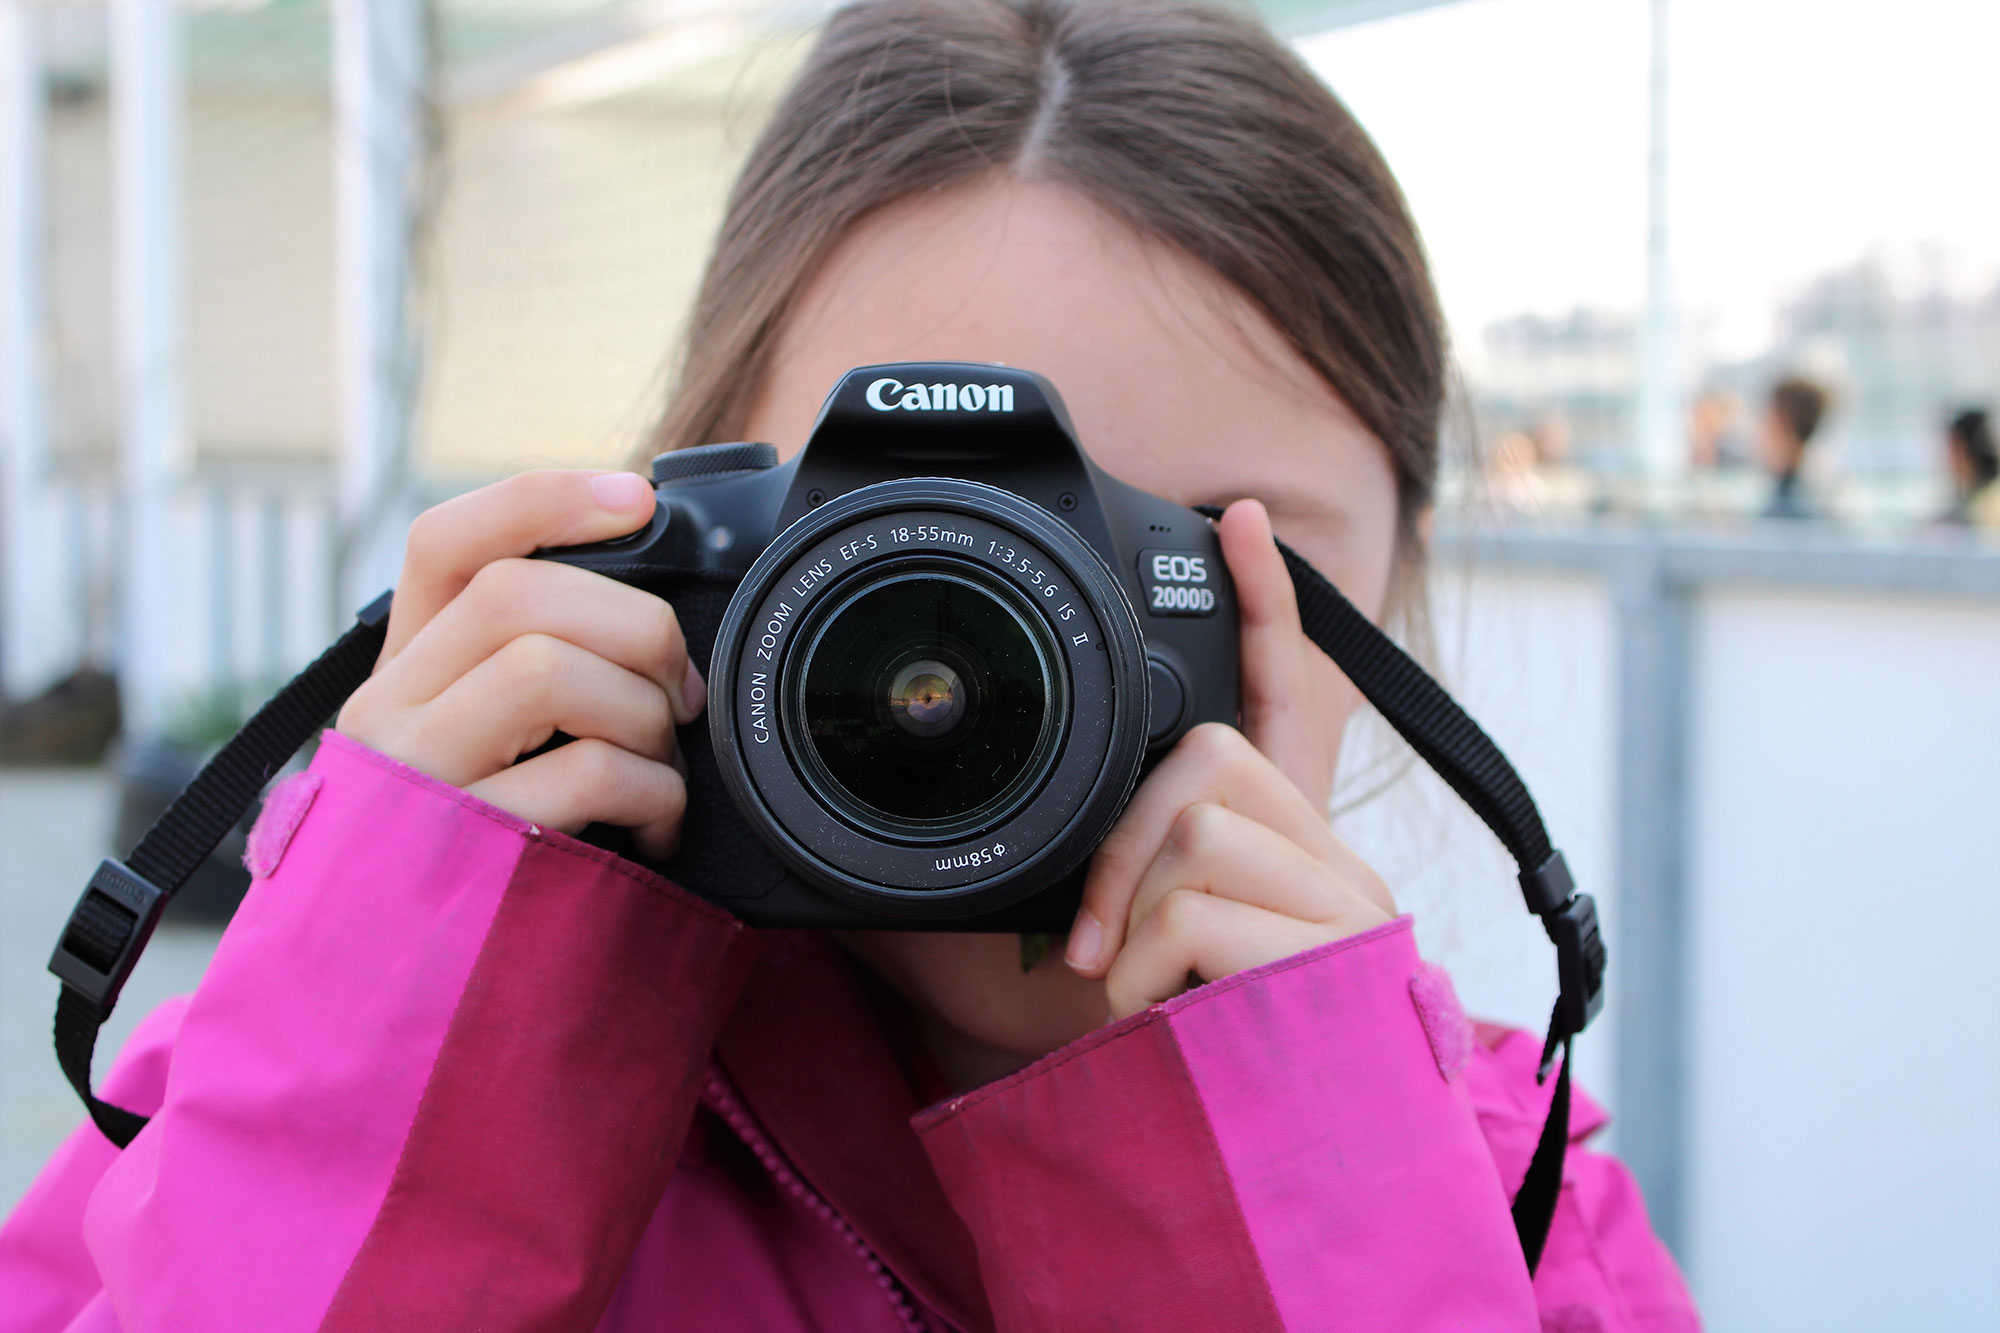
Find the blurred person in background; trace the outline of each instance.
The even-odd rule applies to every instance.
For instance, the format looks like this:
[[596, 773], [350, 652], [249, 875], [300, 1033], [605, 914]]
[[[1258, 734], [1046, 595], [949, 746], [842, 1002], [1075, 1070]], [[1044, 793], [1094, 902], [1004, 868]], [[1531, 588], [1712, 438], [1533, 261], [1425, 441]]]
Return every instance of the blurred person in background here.
[[1486, 451], [1485, 480], [1487, 498], [1498, 510], [1510, 513], [1541, 513], [1548, 508], [1547, 489], [1537, 471], [1535, 442], [1526, 431], [1513, 428], [1496, 437]]
[[1601, 499], [1598, 485], [1592, 474], [1574, 463], [1572, 453], [1572, 429], [1568, 417], [1559, 410], [1551, 409], [1537, 415], [1527, 431], [1532, 445], [1535, 472], [1544, 489], [1547, 508], [1553, 512], [1576, 514], [1587, 512], [1599, 506]]
[[1826, 516], [1822, 505], [1812, 496], [1804, 475], [1808, 449], [1829, 407], [1829, 394], [1820, 384], [1798, 375], [1781, 379], [1770, 392], [1756, 438], [1759, 465], [1772, 480], [1772, 489], [1760, 516], [1773, 519], [1817, 519]]
[[1525, 429], [1510, 430], [1497, 437], [1487, 452], [1485, 478], [1489, 499], [1499, 509], [1509, 512], [1540, 514], [1577, 514], [1590, 511], [1600, 503], [1599, 489], [1593, 476], [1570, 461], [1571, 429], [1567, 418], [1558, 410], [1540, 412]]
[[2000, 531], [2000, 457], [1989, 413], [1982, 409], [1965, 409], [1952, 418], [1946, 427], [1946, 466], [1953, 497], [1937, 521], [1948, 526], [1973, 526]]
[[1697, 473], [1742, 468], [1750, 459], [1743, 426], [1744, 406], [1741, 396], [1727, 389], [1712, 388], [1703, 391], [1694, 400], [1689, 410], [1688, 461], [1690, 471]]

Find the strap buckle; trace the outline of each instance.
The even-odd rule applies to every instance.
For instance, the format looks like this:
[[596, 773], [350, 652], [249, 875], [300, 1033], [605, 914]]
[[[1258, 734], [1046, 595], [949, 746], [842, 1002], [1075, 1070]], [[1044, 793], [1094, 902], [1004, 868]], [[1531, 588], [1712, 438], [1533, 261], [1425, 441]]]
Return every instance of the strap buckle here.
[[1588, 894], [1575, 894], [1557, 910], [1542, 916], [1548, 934], [1557, 951], [1559, 994], [1551, 1022], [1550, 1047], [1581, 1032], [1602, 1009], [1606, 953], [1593, 897]]
[[47, 968], [73, 991], [96, 1006], [101, 1015], [108, 1015], [164, 911], [170, 895], [122, 863], [108, 858], [99, 865], [64, 929]]

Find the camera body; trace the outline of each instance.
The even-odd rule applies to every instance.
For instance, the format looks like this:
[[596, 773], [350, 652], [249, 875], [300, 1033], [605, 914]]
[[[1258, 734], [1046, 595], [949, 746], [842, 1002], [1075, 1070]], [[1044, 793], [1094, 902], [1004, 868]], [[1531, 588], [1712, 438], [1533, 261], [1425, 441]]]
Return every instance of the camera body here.
[[662, 873], [754, 924], [789, 927], [1018, 931], [1067, 929], [1077, 906], [1083, 868], [1146, 770], [1195, 724], [1238, 717], [1238, 625], [1234, 593], [1213, 528], [1199, 513], [1111, 478], [1086, 456], [1055, 389], [1039, 375], [991, 364], [905, 363], [850, 370], [830, 394], [802, 452], [783, 464], [768, 444], [720, 444], [661, 455], [653, 465], [658, 508], [642, 530], [615, 541], [538, 553], [655, 592], [671, 602], [710, 688], [706, 716], [679, 733], [690, 789], [679, 849]]

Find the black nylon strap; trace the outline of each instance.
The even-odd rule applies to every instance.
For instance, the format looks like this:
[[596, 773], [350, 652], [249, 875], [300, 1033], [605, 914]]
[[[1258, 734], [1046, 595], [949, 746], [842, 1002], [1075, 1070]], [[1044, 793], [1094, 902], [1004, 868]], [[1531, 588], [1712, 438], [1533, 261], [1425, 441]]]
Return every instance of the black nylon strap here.
[[147, 832], [123, 865], [107, 861], [79, 901], [51, 960], [50, 970], [62, 979], [53, 1029], [59, 1064], [101, 1131], [118, 1147], [128, 1146], [147, 1119], [97, 1098], [92, 1090], [91, 1066], [98, 1034], [165, 905], [242, 817], [268, 780], [322, 727], [371, 672], [385, 638], [390, 595], [385, 593], [358, 614], [356, 624], [265, 704], [208, 763]]
[[1569, 1130], [1571, 1103], [1571, 1040], [1566, 1038], [1561, 1042], [1562, 1060], [1548, 1115], [1522, 1184], [1514, 1199], [1511, 1211], [1530, 1274], [1537, 1271], [1558, 1200]]
[[59, 991], [54, 1023], [54, 1038], [58, 1061], [71, 1086], [77, 1091], [91, 1117], [104, 1136], [121, 1149], [128, 1146], [147, 1122], [147, 1118], [98, 1099], [92, 1090], [91, 1065], [101, 1025], [108, 1019], [110, 1010], [97, 1005], [66, 983]]

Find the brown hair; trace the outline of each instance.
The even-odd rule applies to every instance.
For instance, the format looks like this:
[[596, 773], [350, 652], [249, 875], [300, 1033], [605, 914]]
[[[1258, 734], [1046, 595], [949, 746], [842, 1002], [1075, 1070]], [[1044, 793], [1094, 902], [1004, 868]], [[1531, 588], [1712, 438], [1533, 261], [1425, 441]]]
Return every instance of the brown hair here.
[[1817, 430], [1828, 405], [1828, 392], [1818, 384], [1800, 376], [1790, 376], [1779, 381], [1770, 391], [1770, 404], [1801, 449], [1807, 445]]
[[696, 302], [669, 406], [651, 441], [658, 452], [733, 437], [743, 424], [789, 313], [834, 246], [866, 215], [907, 197], [971, 183], [996, 171], [1068, 187], [1133, 228], [1194, 256], [1246, 296], [1389, 449], [1398, 484], [1401, 553], [1413, 569], [1422, 555], [1415, 519], [1433, 497], [1447, 357], [1436, 300], [1416, 231], [1396, 182], [1371, 141], [1338, 99], [1254, 19], [1184, 0], [872, 0], [837, 12], [755, 147], [735, 187]]

